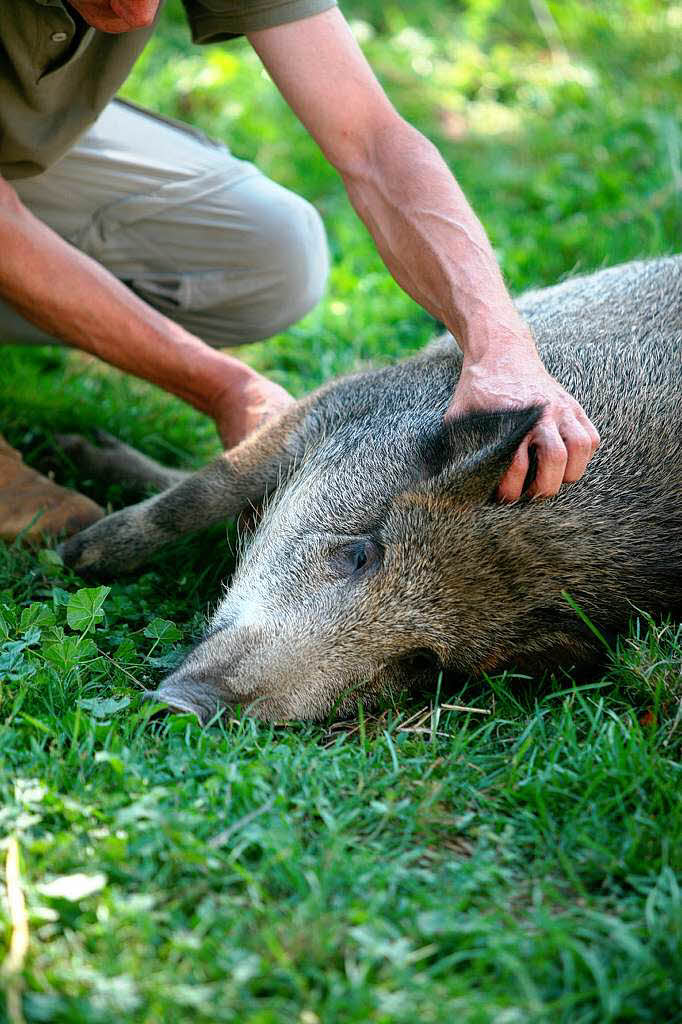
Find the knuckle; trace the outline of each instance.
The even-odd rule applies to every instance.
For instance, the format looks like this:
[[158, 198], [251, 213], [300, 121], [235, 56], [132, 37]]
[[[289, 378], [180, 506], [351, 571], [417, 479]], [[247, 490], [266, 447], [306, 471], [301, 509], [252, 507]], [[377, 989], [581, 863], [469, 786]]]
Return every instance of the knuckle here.
[[590, 437], [583, 429], [575, 432], [571, 437], [566, 439], [567, 447], [571, 454], [586, 460], [591, 452], [592, 444]]
[[567, 451], [564, 445], [555, 443], [545, 450], [539, 464], [535, 485], [538, 496], [548, 496], [556, 494], [563, 481], [565, 469], [567, 462]]
[[545, 452], [545, 459], [553, 468], [565, 464], [568, 458], [568, 452], [565, 444], [561, 443], [553, 442], [546, 447]]
[[580, 465], [576, 465], [566, 469], [564, 477], [564, 482], [569, 483], [576, 483], [582, 476], [586, 467], [586, 463], [581, 463]]
[[580, 409], [580, 415], [578, 418], [579, 424], [586, 433], [589, 439], [590, 445], [594, 451], [599, 444], [601, 440], [599, 432], [591, 421], [584, 412]]
[[598, 445], [598, 436], [588, 421], [584, 424], [573, 424], [570, 430], [564, 431], [563, 436], [566, 444], [568, 455], [565, 476], [565, 482], [576, 482], [583, 474]]
[[563, 474], [545, 473], [538, 475], [535, 482], [534, 487], [537, 496], [549, 496], [557, 493], [563, 478]]

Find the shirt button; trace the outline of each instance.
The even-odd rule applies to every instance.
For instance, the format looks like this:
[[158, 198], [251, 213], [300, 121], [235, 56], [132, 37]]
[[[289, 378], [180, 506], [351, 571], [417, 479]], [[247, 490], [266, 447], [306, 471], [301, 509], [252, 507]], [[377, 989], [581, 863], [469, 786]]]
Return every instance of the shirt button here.
[[57, 31], [59, 32], [54, 32], [51, 36], [51, 40], [56, 43], [64, 42], [67, 38], [67, 33], [62, 31]]

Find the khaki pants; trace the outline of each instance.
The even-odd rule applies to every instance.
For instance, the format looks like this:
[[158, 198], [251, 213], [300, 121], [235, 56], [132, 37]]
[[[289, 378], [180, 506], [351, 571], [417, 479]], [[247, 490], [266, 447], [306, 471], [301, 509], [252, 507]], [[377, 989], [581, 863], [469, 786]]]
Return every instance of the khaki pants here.
[[[328, 272], [328, 253], [323, 226], [315, 209], [303, 199], [270, 181], [253, 164], [234, 158], [226, 148], [186, 126], [157, 117], [119, 100], [108, 106], [91, 129], [66, 156], [41, 176], [12, 182], [24, 205], [65, 239], [98, 261], [149, 303], [211, 345], [233, 345], [269, 337], [298, 320], [321, 299]], [[54, 341], [0, 302], [0, 342], [46, 343]]]

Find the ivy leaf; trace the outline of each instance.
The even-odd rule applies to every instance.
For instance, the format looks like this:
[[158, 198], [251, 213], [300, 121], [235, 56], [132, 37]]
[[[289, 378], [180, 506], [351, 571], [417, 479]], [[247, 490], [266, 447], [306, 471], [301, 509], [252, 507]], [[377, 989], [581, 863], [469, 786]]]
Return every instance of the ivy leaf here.
[[68, 591], [58, 586], [52, 587], [52, 594], [53, 606], [55, 610], [63, 606], [67, 606], [72, 595]]
[[94, 625], [102, 620], [104, 616], [103, 605], [110, 591], [110, 587], [101, 586], [96, 588], [84, 588], [71, 595], [68, 602], [66, 612], [68, 625], [73, 629], [80, 632], [88, 632]]
[[34, 627], [43, 628], [53, 626], [56, 621], [55, 615], [53, 611], [47, 604], [41, 603], [33, 603], [22, 610], [18, 629], [22, 632]]
[[23, 635], [23, 639], [27, 646], [31, 646], [37, 644], [40, 640], [42, 633], [41, 629], [35, 625], [30, 625], [25, 631]]
[[169, 620], [158, 618], [154, 618], [145, 628], [143, 631], [144, 636], [154, 639], [163, 643], [168, 643], [175, 642], [181, 639], [182, 634], [176, 625]]
[[94, 643], [90, 640], [83, 641], [82, 637], [64, 636], [63, 633], [43, 644], [42, 652], [45, 659], [59, 671], [65, 673], [77, 668], [85, 659], [94, 658], [97, 654], [97, 649]]
[[6, 604], [3, 604], [0, 608], [0, 634], [5, 638], [9, 638], [10, 634], [14, 632], [17, 624], [16, 619], [16, 611]]
[[173, 648], [158, 656], [147, 656], [146, 660], [148, 664], [155, 668], [168, 669], [173, 669], [181, 662], [187, 650]]
[[0, 672], [12, 672], [16, 671], [21, 667], [25, 660], [23, 653], [27, 645], [26, 641], [21, 640], [9, 641], [2, 645], [0, 652]]
[[105, 719], [126, 707], [130, 704], [130, 698], [125, 697], [119, 699], [113, 698], [98, 698], [82, 699], [77, 702], [79, 706], [85, 710], [90, 712], [94, 718], [101, 719]]

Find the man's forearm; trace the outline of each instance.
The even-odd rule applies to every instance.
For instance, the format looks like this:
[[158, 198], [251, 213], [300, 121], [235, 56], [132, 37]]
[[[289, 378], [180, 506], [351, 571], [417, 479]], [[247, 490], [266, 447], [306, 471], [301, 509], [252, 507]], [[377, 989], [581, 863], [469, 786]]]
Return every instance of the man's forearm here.
[[529, 465], [528, 448], [531, 443], [538, 451], [538, 468], [532, 494], [554, 494], [562, 483], [579, 479], [599, 439], [583, 410], [544, 369], [529, 330], [512, 304], [485, 233], [435, 147], [397, 115], [372, 72], [338, 7], [308, 18], [248, 35], [283, 95], [342, 176], [354, 206], [370, 230], [392, 275], [419, 303], [444, 322], [457, 337], [465, 353], [462, 371], [446, 416], [457, 416], [472, 410], [539, 405], [545, 407], [542, 418], [520, 448], [499, 489], [500, 496], [513, 501], [521, 495]]
[[251, 375], [252, 371], [238, 361], [217, 352], [146, 304], [101, 266], [66, 242], [23, 207], [10, 185], [0, 179], [0, 245], [3, 256], [0, 265], [0, 295], [27, 319], [45, 331], [124, 370], [150, 381], [182, 398], [200, 410], [210, 414], [227, 382]]
[[510, 300], [486, 234], [437, 150], [424, 136], [398, 117], [375, 134], [366, 161], [341, 172], [353, 205], [370, 230], [389, 270], [402, 287], [455, 334], [468, 357], [475, 359], [504, 346], [506, 338], [533, 347], [529, 331]]
[[436, 148], [396, 113], [370, 69], [338, 7], [299, 21], [252, 33], [249, 38], [281, 92], [343, 178], [352, 203], [370, 231], [392, 275], [416, 300], [454, 331], [470, 358], [479, 360], [492, 345], [497, 351], [505, 348], [505, 339], [534, 351], [530, 333], [511, 302], [486, 235]]

